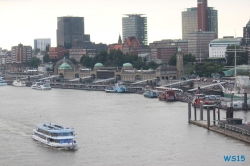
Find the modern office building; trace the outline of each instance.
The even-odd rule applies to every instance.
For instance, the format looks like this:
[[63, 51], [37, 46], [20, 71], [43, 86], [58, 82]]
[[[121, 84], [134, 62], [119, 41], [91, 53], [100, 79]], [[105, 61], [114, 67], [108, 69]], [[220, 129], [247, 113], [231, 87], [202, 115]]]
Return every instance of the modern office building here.
[[68, 16], [64, 17], [58, 17], [57, 20], [57, 46], [59, 47], [63, 47], [67, 49], [71, 48], [72, 46], [72, 42], [76, 39], [83, 41], [90, 41], [90, 35], [85, 35], [84, 28], [84, 17], [75, 17]]
[[20, 44], [17, 45], [19, 46], [12, 46], [11, 51], [12, 64], [13, 63], [18, 63], [22, 64], [26, 62], [32, 58], [32, 47], [30, 46], [25, 46], [20, 43]]
[[229, 36], [225, 37], [217, 39], [211, 41], [209, 45], [209, 58], [225, 58], [226, 56], [227, 47], [230, 45], [234, 45], [236, 44], [237, 46], [241, 46], [242, 42], [242, 38], [241, 37], [239, 38], [235, 38], [232, 36]]
[[198, 24], [197, 19], [197, 8], [195, 7], [193, 8], [187, 8], [187, 10], [182, 12], [182, 39], [187, 39], [188, 37], [188, 33], [192, 32], [197, 31]]
[[188, 33], [199, 31], [209, 31], [216, 32], [218, 37], [218, 12], [212, 7], [207, 7], [207, 0], [197, 0], [197, 7], [187, 8], [185, 12], [184, 10], [182, 13], [182, 39], [188, 39]]
[[206, 31], [216, 32], [217, 34], [217, 38], [218, 36], [218, 11], [216, 10], [212, 7], [207, 7], [207, 11], [206, 9], [207, 12], [206, 17], [207, 15], [206, 24], [206, 29], [207, 29]]
[[197, 19], [198, 23], [198, 30], [203, 31], [207, 31], [207, 26], [206, 28], [207, 20], [206, 22], [207, 18], [207, 0], [197, 0], [197, 15], [198, 21]]
[[197, 31], [196, 32], [192, 32], [188, 34], [188, 52], [195, 56], [197, 61], [203, 61], [204, 59], [209, 57], [209, 43], [213, 40], [217, 38], [217, 34], [215, 32]]
[[141, 45], [147, 45], [147, 17], [142, 17], [143, 14], [127, 14], [125, 15], [129, 17], [123, 17], [122, 20], [122, 37], [124, 42], [126, 40], [124, 39], [131, 37], [135, 37], [139, 39]]
[[46, 51], [46, 45], [50, 45], [51, 47], [51, 39], [49, 38], [41, 38], [37, 39], [34, 39], [34, 50], [39, 49], [41, 50], [39, 51]]
[[243, 27], [243, 45], [248, 46], [250, 46], [250, 19], [249, 21], [246, 25], [246, 27]]

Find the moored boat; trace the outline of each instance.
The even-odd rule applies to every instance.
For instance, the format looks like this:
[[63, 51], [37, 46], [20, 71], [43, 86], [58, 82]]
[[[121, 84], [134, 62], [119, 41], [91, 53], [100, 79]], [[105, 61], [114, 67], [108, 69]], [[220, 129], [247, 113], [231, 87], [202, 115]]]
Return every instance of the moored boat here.
[[117, 84], [116, 83], [115, 88], [118, 93], [126, 93], [127, 91], [127, 89], [125, 85]]
[[147, 91], [143, 93], [144, 97], [151, 98], [158, 98], [158, 93], [160, 92], [154, 91], [150, 90], [152, 91]]
[[4, 77], [0, 77], [0, 86], [8, 85], [7, 84], [5, 81], [6, 80], [1, 79]]
[[22, 81], [21, 81], [18, 79], [17, 79], [13, 81], [12, 85], [14, 86], [21, 87], [25, 87], [26, 85], [26, 83]]
[[33, 130], [33, 133], [32, 138], [46, 145], [57, 148], [72, 149], [72, 150], [77, 149], [77, 143], [75, 139], [76, 138], [74, 129], [51, 123], [47, 124], [39, 124], [35, 127], [37, 128]]
[[217, 104], [217, 100], [213, 100], [208, 98], [209, 97], [205, 97], [205, 94], [195, 94], [194, 99], [193, 97], [192, 105], [194, 105], [194, 104], [198, 107], [200, 107], [200, 103], [202, 100], [203, 104], [204, 105], [213, 105]]
[[178, 98], [174, 90], [167, 90], [166, 93], [166, 101], [177, 101], [178, 99]]
[[51, 87], [49, 83], [48, 82], [42, 83], [44, 82], [34, 82], [31, 87], [32, 89], [43, 90], [51, 90]]
[[104, 91], [105, 89], [105, 92], [110, 93], [116, 93], [117, 91], [114, 86], [109, 86], [105, 87]]

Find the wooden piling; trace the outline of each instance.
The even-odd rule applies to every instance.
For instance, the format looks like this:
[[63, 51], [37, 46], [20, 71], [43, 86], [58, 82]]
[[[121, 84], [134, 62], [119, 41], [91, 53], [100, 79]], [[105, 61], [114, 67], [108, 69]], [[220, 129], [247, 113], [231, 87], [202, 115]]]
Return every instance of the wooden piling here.
[[188, 123], [190, 123], [191, 115], [191, 101], [189, 101], [188, 104]]
[[200, 105], [200, 120], [203, 120], [203, 102], [201, 100]]
[[207, 128], [209, 131], [210, 123], [210, 108], [211, 107], [207, 106]]

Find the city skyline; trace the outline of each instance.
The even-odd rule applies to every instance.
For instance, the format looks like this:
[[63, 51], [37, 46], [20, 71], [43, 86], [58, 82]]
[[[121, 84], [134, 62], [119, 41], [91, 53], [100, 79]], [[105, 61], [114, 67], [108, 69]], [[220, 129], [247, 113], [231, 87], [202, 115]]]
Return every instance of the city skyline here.
[[[128, 0], [120, 6], [119, 1], [109, 0], [105, 1], [97, 0], [85, 0], [87, 1], [75, 0], [70, 1], [62, 0], [54, 0], [52, 5], [46, 0], [0, 0], [0, 18], [1, 22], [0, 31], [0, 48], [10, 50], [12, 46], [15, 46], [21, 43], [25, 45], [29, 45], [33, 47], [33, 41], [37, 38], [51, 38], [51, 46], [56, 47], [56, 41], [57, 17], [67, 16], [84, 17], [85, 21], [85, 33], [90, 35], [90, 41], [97, 43], [103, 43], [108, 44], [117, 43], [118, 38], [122, 33], [122, 18], [126, 14], [143, 14], [147, 17], [148, 31], [148, 43], [150, 43], [164, 39], [182, 39], [182, 33], [181, 14], [186, 8], [197, 7], [197, 0], [179, 0], [167, 2], [163, 0], [153, 1], [136, 1]], [[232, 36], [243, 37], [243, 27], [245, 27], [249, 20], [250, 16], [247, 11], [250, 1], [246, 0], [235, 1], [229, 0], [222, 0], [218, 1], [214, 0], [209, 0], [207, 5], [215, 8], [218, 12], [218, 28], [219, 38], [226, 36]]]

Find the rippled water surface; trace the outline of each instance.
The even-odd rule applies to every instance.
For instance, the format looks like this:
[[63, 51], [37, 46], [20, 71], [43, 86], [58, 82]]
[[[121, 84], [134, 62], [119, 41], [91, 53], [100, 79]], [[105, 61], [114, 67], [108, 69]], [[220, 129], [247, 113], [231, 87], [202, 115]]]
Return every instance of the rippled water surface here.
[[[103, 92], [93, 91], [54, 89], [50, 91], [40, 91], [25, 87], [1, 86], [0, 91], [1, 98], [0, 103], [0, 165], [7, 166], [55, 165], [90, 166], [153, 166], [178, 165], [185, 166], [216, 165], [220, 166], [227, 165], [250, 165], [250, 145], [242, 142], [187, 123], [187, 104], [179, 102], [168, 103], [152, 99], [145, 98], [141, 95], [135, 94], [111, 94]], [[36, 124], [46, 122], [44, 121], [57, 123], [75, 128], [77, 135], [77, 140], [80, 147], [77, 151], [69, 151], [54, 149], [43, 145], [35, 141], [31, 137], [32, 131]], [[243, 162], [229, 163], [224, 161], [224, 155], [245, 155], [247, 161]], [[250, 120], [250, 113], [241, 111], [235, 113], [235, 117], [246, 118]], [[222, 111], [221, 118], [225, 117], [225, 111]]]

